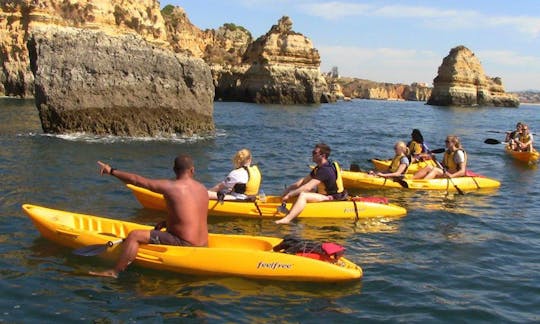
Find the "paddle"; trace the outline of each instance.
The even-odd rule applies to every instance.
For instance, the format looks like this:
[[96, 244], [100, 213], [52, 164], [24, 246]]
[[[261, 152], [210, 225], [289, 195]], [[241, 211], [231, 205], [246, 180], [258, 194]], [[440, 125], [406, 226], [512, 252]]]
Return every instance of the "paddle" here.
[[[486, 132], [492, 133], [507, 134], [513, 132], [511, 131], [499, 131], [489, 130]], [[537, 135], [536, 133], [532, 133], [532, 135], [536, 136]]]
[[430, 150], [429, 153], [437, 154], [445, 152], [446, 149], [444, 148], [440, 148], [438, 149]]
[[111, 241], [106, 242], [108, 243], [102, 244], [98, 244], [86, 246], [75, 250], [71, 253], [78, 255], [83, 256], [95, 256], [100, 254], [104, 252], [109, 248], [124, 241], [124, 239], [117, 239], [119, 240]]
[[403, 180], [404, 175], [400, 175], [402, 176], [391, 177], [391, 179], [399, 184], [404, 188], [409, 188], [409, 186], [407, 182]]
[[[452, 178], [448, 175], [448, 178], [449, 180], [460, 195], [464, 195], [464, 193], [454, 182]], [[447, 174], [447, 169], [443, 167], [443, 166], [439, 161], [434, 158], [434, 160], [439, 167], [443, 170], [444, 174]]]
[[226, 190], [221, 190], [217, 192], [217, 201], [221, 204], [223, 204], [225, 200], [226, 192]]
[[507, 144], [507, 142], [502, 142], [498, 140], [491, 138], [489, 138], [485, 140], [484, 143], [489, 144]]
[[288, 214], [289, 212], [288, 208], [286, 207], [286, 203], [284, 202], [282, 202], [280, 206], [277, 207], [277, 210], [279, 213]]

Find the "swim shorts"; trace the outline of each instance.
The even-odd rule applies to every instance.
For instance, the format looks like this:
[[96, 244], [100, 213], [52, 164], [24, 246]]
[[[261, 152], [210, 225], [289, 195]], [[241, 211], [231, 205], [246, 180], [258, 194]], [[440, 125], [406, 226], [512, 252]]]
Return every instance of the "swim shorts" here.
[[192, 244], [168, 232], [161, 231], [157, 230], [151, 230], [150, 233], [150, 243], [155, 244], [167, 245], [180, 246], [192, 246]]

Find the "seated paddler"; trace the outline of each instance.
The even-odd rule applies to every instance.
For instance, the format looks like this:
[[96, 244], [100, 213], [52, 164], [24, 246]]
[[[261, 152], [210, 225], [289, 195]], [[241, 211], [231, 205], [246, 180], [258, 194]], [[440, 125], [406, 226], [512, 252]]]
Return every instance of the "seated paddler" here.
[[281, 219], [276, 221], [277, 224], [286, 224], [298, 216], [305, 207], [307, 203], [335, 200], [343, 200], [347, 199], [347, 193], [344, 189], [341, 174], [341, 169], [338, 163], [328, 160], [331, 150], [327, 144], [323, 143], [317, 143], [312, 152], [312, 161], [317, 164], [308, 175], [300, 179], [286, 188], [282, 196], [282, 201], [285, 202], [294, 197], [298, 198], [288, 213]]
[[234, 169], [227, 175], [225, 179], [208, 190], [209, 198], [215, 200], [247, 200], [257, 196], [261, 182], [261, 174], [259, 169], [256, 165], [252, 165], [252, 156], [250, 150], [244, 148], [237, 152], [232, 159]]
[[450, 178], [466, 176], [467, 155], [461, 144], [460, 139], [454, 135], [450, 135], [445, 139], [446, 150], [444, 154], [442, 163], [437, 163], [439, 166], [428, 166], [418, 171], [413, 177], [413, 179], [429, 179], [445, 177], [450, 177]]
[[408, 156], [411, 163], [419, 161], [427, 160], [431, 159], [431, 155], [429, 154], [429, 150], [425, 142], [422, 134], [419, 129], [413, 129], [411, 133], [411, 140], [407, 143], [408, 151]]
[[394, 146], [395, 155], [393, 158], [388, 170], [385, 172], [378, 172], [372, 173], [378, 176], [387, 178], [398, 177], [406, 173], [410, 163], [408, 157], [409, 149], [406, 144], [402, 141], [397, 141]]

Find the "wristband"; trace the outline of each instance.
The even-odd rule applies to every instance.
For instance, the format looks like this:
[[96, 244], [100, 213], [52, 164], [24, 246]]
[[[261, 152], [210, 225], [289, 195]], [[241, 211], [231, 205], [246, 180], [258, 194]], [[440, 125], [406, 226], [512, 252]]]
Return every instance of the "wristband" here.
[[113, 176], [114, 174], [113, 173], [116, 169], [111, 167], [109, 174], [109, 175]]

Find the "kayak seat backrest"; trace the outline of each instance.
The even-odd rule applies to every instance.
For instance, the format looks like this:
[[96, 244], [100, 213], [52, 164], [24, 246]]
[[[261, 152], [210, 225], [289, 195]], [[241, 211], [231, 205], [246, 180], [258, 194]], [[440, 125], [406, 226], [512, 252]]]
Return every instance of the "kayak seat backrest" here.
[[338, 244], [329, 242], [323, 243], [310, 240], [304, 240], [290, 235], [286, 235], [281, 243], [273, 247], [274, 252], [280, 252], [297, 255], [330, 262], [338, 260], [344, 253], [345, 248]]
[[465, 176], [474, 177], [483, 177], [485, 176], [481, 175], [469, 170], [466, 170]]
[[349, 170], [352, 172], [359, 172], [361, 171], [359, 165], [355, 163], [351, 163], [350, 166]]

